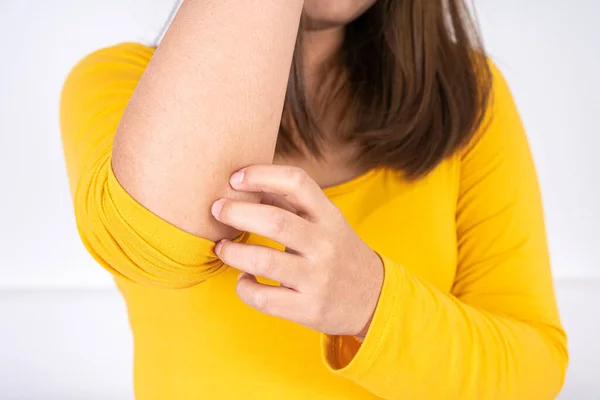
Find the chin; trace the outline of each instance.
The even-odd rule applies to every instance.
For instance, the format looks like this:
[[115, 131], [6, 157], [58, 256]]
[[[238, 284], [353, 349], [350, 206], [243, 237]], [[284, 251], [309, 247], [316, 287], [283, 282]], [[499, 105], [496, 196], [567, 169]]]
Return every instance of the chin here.
[[361, 15], [374, 4], [377, 0], [305, 0], [304, 13], [307, 23], [307, 29], [326, 29], [346, 25]]

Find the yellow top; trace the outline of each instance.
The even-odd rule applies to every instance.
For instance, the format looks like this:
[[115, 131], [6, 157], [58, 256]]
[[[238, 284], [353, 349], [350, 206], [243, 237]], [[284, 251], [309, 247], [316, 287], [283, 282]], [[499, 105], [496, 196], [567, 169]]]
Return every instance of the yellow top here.
[[[79, 234], [92, 256], [113, 275], [126, 301], [135, 343], [135, 388], [137, 399], [309, 399], [313, 400], [396, 399], [551, 399], [560, 391], [567, 364], [566, 337], [559, 320], [553, 290], [539, 190], [527, 140], [506, 82], [493, 65], [494, 101], [490, 111], [491, 121], [469, 146], [438, 166], [432, 173], [416, 182], [408, 182], [389, 169], [376, 169], [352, 181], [325, 190], [326, 195], [341, 209], [354, 229], [384, 260], [385, 280], [373, 321], [363, 345], [351, 337], [332, 337], [256, 312], [236, 298], [235, 285], [238, 272], [221, 264], [213, 252], [213, 243], [177, 229], [141, 206], [118, 183], [111, 169], [111, 147], [116, 129], [133, 91], [153, 54], [153, 49], [139, 44], [125, 43], [95, 52], [81, 61], [68, 76], [62, 96], [60, 125]], [[266, 239], [245, 233], [239, 240], [265, 244]]]

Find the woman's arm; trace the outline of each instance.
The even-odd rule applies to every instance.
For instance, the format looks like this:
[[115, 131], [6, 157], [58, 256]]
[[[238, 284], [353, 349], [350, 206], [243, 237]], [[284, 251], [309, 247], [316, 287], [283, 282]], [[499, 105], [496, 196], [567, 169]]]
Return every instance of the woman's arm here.
[[256, 196], [230, 193], [227, 179], [232, 170], [256, 162], [271, 162], [302, 4], [302, 0], [186, 0], [158, 51], [135, 43], [125, 43], [99, 50], [85, 57], [70, 72], [61, 94], [60, 121], [63, 146], [79, 236], [90, 254], [113, 275], [148, 286], [167, 288], [186, 288], [200, 283], [224, 270], [222, 261], [213, 253], [214, 239], [236, 235], [233, 229], [224, 227], [209, 216], [211, 202], [223, 196], [256, 200]]
[[[210, 216], [210, 205], [220, 197], [239, 197], [229, 187], [228, 178], [233, 171], [251, 164], [272, 162], [303, 0], [186, 0], [146, 69], [126, 109], [116, 134], [112, 155], [112, 167], [119, 182], [130, 195], [150, 211], [174, 225], [197, 236], [213, 240], [234, 236], [235, 232]], [[246, 194], [240, 198], [248, 200], [257, 198]]]
[[458, 264], [452, 294], [444, 293], [411, 273], [405, 268], [384, 257], [385, 279], [378, 305], [365, 341], [360, 345], [352, 338], [327, 335], [324, 345], [325, 357], [331, 370], [356, 382], [383, 399], [551, 399], [557, 396], [562, 386], [568, 361], [566, 337], [560, 321], [553, 289], [540, 196], [535, 170], [522, 124], [507, 85], [499, 71], [492, 66], [494, 77], [494, 98], [490, 124], [465, 152], [461, 160], [460, 187], [456, 218], [458, 247]]

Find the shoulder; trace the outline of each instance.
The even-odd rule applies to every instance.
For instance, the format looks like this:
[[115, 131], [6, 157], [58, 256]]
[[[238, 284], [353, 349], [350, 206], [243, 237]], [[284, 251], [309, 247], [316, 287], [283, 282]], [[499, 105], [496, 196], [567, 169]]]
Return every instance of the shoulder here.
[[89, 88], [88, 89], [103, 83], [124, 78], [140, 78], [150, 61], [154, 53], [154, 48], [142, 44], [126, 42], [99, 49], [87, 55], [77, 62], [68, 74], [63, 89], [63, 96], [65, 91], [78, 91], [82, 89]]
[[513, 95], [504, 74], [495, 62], [488, 58], [487, 63], [489, 68], [491, 81], [491, 91], [487, 106], [483, 111], [484, 117], [478, 129], [459, 155], [463, 157], [470, 155], [482, 153], [489, 153], [496, 154], [511, 149], [527, 147], [526, 135], [522, 123]]
[[154, 53], [154, 48], [136, 43], [122, 43], [94, 51], [81, 59], [69, 72], [63, 85], [60, 97], [60, 117], [63, 131], [69, 127], [76, 127], [107, 107], [127, 101], [135, 89]]
[[128, 66], [146, 67], [154, 53], [154, 48], [143, 44], [130, 42], [124, 42], [96, 50], [83, 57], [74, 67], [73, 71], [88, 67], [98, 67], [99, 65], [116, 63], [123, 66], [130, 65]]
[[512, 109], [516, 110], [513, 97], [509, 85], [505, 76], [497, 64], [488, 58], [488, 65], [491, 73], [492, 87], [492, 95], [490, 99], [490, 103], [488, 106], [488, 117], [492, 117], [496, 114], [508, 111]]
[[[60, 94], [59, 105], [59, 114], [60, 128], [64, 143], [74, 143], [76, 136], [85, 128], [87, 133], [100, 120], [106, 123], [108, 114], [112, 115], [111, 123], [118, 122], [117, 116], [122, 114], [145, 70], [154, 52], [153, 48], [135, 43], [123, 43], [97, 50], [83, 57], [71, 70], [68, 74]], [[95, 137], [92, 132], [89, 137]], [[99, 136], [102, 132], [96, 132]]]

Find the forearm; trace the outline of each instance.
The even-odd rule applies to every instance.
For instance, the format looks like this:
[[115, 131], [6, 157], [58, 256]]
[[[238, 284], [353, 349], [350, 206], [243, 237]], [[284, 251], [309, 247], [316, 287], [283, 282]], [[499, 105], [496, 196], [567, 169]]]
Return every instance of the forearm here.
[[[353, 350], [357, 345], [345, 337], [329, 337], [324, 348], [329, 367], [343, 376], [356, 382], [379, 397], [386, 399], [409, 398], [486, 399], [548, 399], [556, 396], [561, 387], [567, 360], [564, 331], [555, 323], [539, 321], [520, 321], [513, 317], [497, 315], [465, 304], [413, 275], [403, 268], [386, 259], [385, 264], [386, 278], [375, 314], [365, 341], [359, 350]], [[355, 352], [351, 361], [342, 355]], [[329, 343], [342, 340], [346, 344]]]
[[151, 211], [181, 229], [212, 240], [235, 234], [233, 230], [220, 224], [209, 215], [210, 204], [220, 197], [244, 198], [257, 201], [248, 194], [236, 194], [229, 188], [228, 177], [235, 170], [251, 164], [272, 162], [303, 0], [186, 0], [178, 13], [144, 74], [126, 110], [115, 138], [113, 150], [113, 168], [120, 183], [135, 199]]

